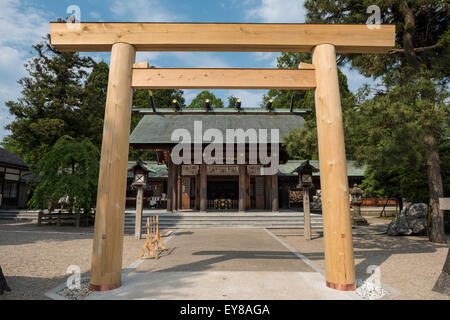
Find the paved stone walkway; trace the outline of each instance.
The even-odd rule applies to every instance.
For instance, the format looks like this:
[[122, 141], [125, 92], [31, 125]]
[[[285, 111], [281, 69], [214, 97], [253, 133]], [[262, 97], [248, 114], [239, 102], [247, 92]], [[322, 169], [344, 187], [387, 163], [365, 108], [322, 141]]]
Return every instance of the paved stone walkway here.
[[220, 300], [237, 299], [354, 299], [358, 297], [353, 293], [336, 291], [326, 287], [324, 277], [282, 243], [276, 236], [264, 229], [195, 229], [177, 231], [167, 245], [168, 250], [162, 254], [159, 260], [149, 259], [136, 262], [137, 267], [132, 272], [124, 273], [121, 287], [113, 291], [92, 293], [88, 298], [93, 299], [208, 299]]

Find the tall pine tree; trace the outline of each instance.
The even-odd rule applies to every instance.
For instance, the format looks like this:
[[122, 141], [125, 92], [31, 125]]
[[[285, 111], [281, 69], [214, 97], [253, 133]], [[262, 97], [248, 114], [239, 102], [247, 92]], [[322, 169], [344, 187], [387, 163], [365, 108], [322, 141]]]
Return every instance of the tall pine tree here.
[[[317, 133], [314, 96], [313, 91], [270, 90], [267, 95], [264, 95], [261, 107], [265, 107], [270, 99], [274, 100], [272, 104], [274, 108], [289, 108], [293, 103], [294, 110], [303, 109], [312, 111], [304, 116], [305, 122], [303, 129], [292, 130], [290, 134], [282, 138], [291, 159], [317, 159], [318, 153]], [[342, 104], [346, 142], [347, 157], [351, 159], [353, 156], [353, 146], [351, 137], [352, 133], [351, 129], [348, 125], [349, 114], [353, 112], [356, 100], [354, 96], [348, 88], [346, 76], [338, 69], [339, 82]], [[305, 53], [284, 53], [277, 59], [279, 69], [297, 69], [301, 62], [311, 63], [311, 54]]]
[[369, 16], [366, 11], [369, 6], [378, 5], [381, 10], [381, 19], [383, 23], [396, 25], [396, 48], [388, 55], [344, 55], [340, 58], [347, 61], [365, 75], [381, 80], [385, 86], [367, 96], [367, 102], [361, 106], [359, 115], [354, 122], [360, 125], [361, 137], [355, 155], [375, 168], [401, 164], [405, 166], [412, 163], [422, 164], [426, 166], [427, 170], [431, 224], [429, 230], [429, 241], [442, 243], [446, 242], [443, 211], [439, 209], [439, 198], [444, 196], [439, 154], [439, 147], [445, 139], [444, 126], [449, 109], [446, 103], [448, 95], [447, 86], [450, 68], [449, 59], [450, 34], [448, 29], [449, 1], [423, 0], [410, 1], [406, 0], [364, 0], [360, 1], [346, 0], [331, 1], [321, 0], [306, 0], [305, 5], [308, 11], [307, 23], [351, 23], [364, 24]]
[[6, 126], [12, 133], [4, 138], [3, 145], [8, 149], [23, 157], [30, 167], [34, 167], [43, 155], [47, 153], [59, 138], [65, 135], [76, 137], [81, 135], [80, 131], [83, 127], [78, 116], [86, 96], [84, 86], [89, 74], [89, 70], [95, 66], [95, 62], [90, 57], [82, 57], [76, 53], [64, 53], [57, 51], [50, 43], [48, 35], [44, 42], [33, 46], [36, 55], [25, 65], [28, 75], [17, 82], [22, 86], [22, 96], [16, 101], [9, 101], [5, 103], [9, 111], [15, 118], [13, 122]]

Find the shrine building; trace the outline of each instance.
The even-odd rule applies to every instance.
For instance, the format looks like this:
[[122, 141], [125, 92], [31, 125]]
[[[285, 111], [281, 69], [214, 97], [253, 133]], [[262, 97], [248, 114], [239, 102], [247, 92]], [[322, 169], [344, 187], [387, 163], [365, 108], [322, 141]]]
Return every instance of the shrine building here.
[[[224, 145], [221, 164], [206, 164], [203, 157], [201, 163], [195, 164], [193, 155], [190, 164], [174, 164], [170, 156], [178, 141], [172, 141], [172, 133], [179, 129], [186, 130], [192, 137], [199, 132], [194, 132], [194, 122], [201, 122], [202, 134], [211, 129], [219, 130], [225, 138], [228, 129], [256, 130], [257, 131], [267, 129], [269, 136], [272, 129], [279, 129], [279, 142], [294, 129], [301, 129], [304, 124], [304, 116], [307, 111], [283, 109], [234, 109], [230, 108], [218, 109], [140, 109], [135, 111], [142, 113], [143, 117], [131, 135], [129, 145], [142, 150], [154, 150], [157, 154], [157, 162], [128, 162], [127, 207], [135, 206], [136, 192], [132, 187], [133, 179], [133, 170], [138, 164], [147, 175], [143, 201], [144, 208], [166, 208], [168, 212], [193, 211], [205, 212], [223, 210], [244, 212], [250, 210], [266, 210], [276, 212], [282, 209], [289, 209], [300, 205], [293, 195], [302, 191], [298, 186], [298, 176], [295, 170], [303, 161], [299, 160], [288, 160], [288, 154], [282, 143], [278, 143], [273, 154], [269, 137], [267, 144], [268, 154], [279, 161], [279, 168], [272, 175], [261, 175], [261, 167], [270, 167], [267, 161], [261, 163], [259, 156], [256, 163], [250, 161], [249, 153], [252, 149], [247, 139], [241, 151], [245, 149], [245, 163], [237, 164], [239, 148], [235, 139], [232, 160]], [[355, 167], [351, 161], [347, 161], [349, 183], [360, 183], [363, 177], [364, 169]], [[312, 192], [320, 188], [320, 172], [314, 174], [314, 185]], [[205, 149], [209, 143], [202, 142], [202, 153], [205, 157]], [[319, 167], [318, 161], [311, 161], [315, 168]], [[195, 148], [193, 143], [191, 149], [193, 154]]]

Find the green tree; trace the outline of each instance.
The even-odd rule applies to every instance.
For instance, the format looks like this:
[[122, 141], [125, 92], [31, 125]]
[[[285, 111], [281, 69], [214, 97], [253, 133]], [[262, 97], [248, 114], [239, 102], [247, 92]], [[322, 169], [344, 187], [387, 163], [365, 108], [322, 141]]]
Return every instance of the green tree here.
[[426, 167], [418, 165], [412, 172], [410, 167], [400, 166], [391, 166], [383, 170], [369, 166], [367, 167], [361, 188], [365, 191], [365, 196], [369, 197], [390, 198], [397, 198], [401, 203], [403, 198], [410, 202], [426, 202], [428, 198]]
[[446, 242], [444, 230], [444, 216], [438, 205], [438, 199], [443, 196], [443, 186], [439, 155], [439, 146], [445, 141], [444, 126], [449, 110], [446, 102], [448, 98], [449, 54], [450, 34], [448, 28], [448, 19], [449, 5], [448, 1], [424, 0], [409, 1], [385, 0], [381, 1], [365, 0], [361, 1], [343, 0], [333, 2], [306, 0], [305, 5], [308, 11], [307, 22], [314, 23], [365, 23], [368, 17], [365, 10], [371, 5], [378, 5], [381, 10], [383, 23], [396, 25], [396, 47], [390, 54], [380, 55], [344, 55], [340, 57], [341, 61], [348, 62], [365, 75], [382, 81], [383, 87], [367, 94], [353, 120], [361, 135], [356, 144], [356, 159], [369, 164], [374, 168], [384, 169], [393, 166], [400, 166], [413, 168], [412, 164], [421, 164], [427, 168], [427, 175], [431, 222], [429, 230], [429, 239], [433, 242]]
[[220, 108], [224, 108], [224, 104], [222, 100], [221, 99], [216, 97], [213, 93], [207, 90], [204, 90], [199, 93], [192, 101], [189, 106], [189, 108], [205, 108], [205, 99], [209, 99], [211, 106], [213, 109]]
[[[153, 100], [155, 104], [155, 108], [173, 108], [173, 100], [176, 99], [181, 106], [185, 108], [185, 100], [183, 96], [183, 90], [175, 89], [162, 89], [158, 90], [151, 90], [151, 94], [153, 95]], [[133, 98], [133, 109], [145, 109], [152, 108], [150, 97], [150, 91], [139, 89], [134, 91]], [[156, 152], [152, 150], [143, 150], [130, 147], [129, 156], [129, 160], [140, 160], [145, 161], [157, 159]], [[135, 129], [141, 119], [143, 118], [143, 114], [137, 112], [133, 112], [131, 120], [131, 133]]]
[[85, 98], [78, 112], [78, 118], [82, 120], [79, 123], [80, 127], [78, 130], [82, 137], [88, 138], [99, 148], [101, 148], [104, 118], [109, 71], [109, 67], [105, 62], [101, 61], [93, 67], [93, 69], [88, 78], [85, 84]]
[[79, 124], [80, 120], [78, 112], [86, 98], [84, 84], [88, 77], [89, 70], [95, 66], [95, 62], [90, 57], [82, 57], [76, 53], [61, 53], [51, 46], [48, 35], [44, 42], [34, 45], [35, 55], [25, 66], [29, 75], [17, 81], [22, 87], [22, 96], [16, 101], [7, 101], [6, 105], [10, 113], [15, 117], [14, 121], [6, 126], [12, 133], [2, 141], [5, 148], [13, 151], [24, 158], [28, 165], [35, 166], [42, 156], [47, 153], [59, 138], [64, 135], [80, 136], [79, 130], [84, 127]]
[[68, 136], [62, 136], [55, 144], [38, 162], [37, 167], [33, 172], [41, 177], [35, 182], [33, 195], [29, 202], [30, 207], [37, 209], [47, 208], [51, 203], [55, 204], [62, 198], [67, 197], [67, 208], [71, 213], [90, 212], [91, 208], [95, 207], [96, 199], [99, 167], [100, 153], [97, 147], [87, 138], [78, 141]]
[[[264, 95], [261, 107], [265, 107], [269, 99], [273, 99], [273, 108], [290, 108], [292, 102], [295, 110], [303, 109], [311, 112], [304, 115], [305, 123], [303, 129], [294, 130], [284, 138], [284, 143], [291, 159], [317, 159], [318, 155], [317, 133], [314, 96], [313, 91], [270, 90], [267, 95]], [[348, 88], [347, 79], [345, 75], [338, 69], [339, 84], [341, 96], [345, 131], [347, 157], [352, 158], [354, 148], [352, 146], [351, 140], [352, 131], [348, 124], [348, 120], [350, 117], [350, 113], [354, 112], [354, 108], [356, 101], [355, 97]], [[277, 59], [279, 69], [297, 69], [300, 62], [311, 63], [311, 54], [305, 53], [284, 53]]]
[[233, 96], [230, 96], [226, 99], [228, 100], [228, 104], [227, 108], [237, 108], [239, 99], [237, 97]]

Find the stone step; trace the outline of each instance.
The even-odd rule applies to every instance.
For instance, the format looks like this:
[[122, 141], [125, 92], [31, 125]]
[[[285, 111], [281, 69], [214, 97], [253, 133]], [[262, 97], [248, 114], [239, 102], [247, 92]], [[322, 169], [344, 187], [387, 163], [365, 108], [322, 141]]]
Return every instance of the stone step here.
[[[158, 215], [160, 228], [233, 228], [304, 228], [304, 218], [302, 213], [297, 214], [293, 213], [264, 214], [258, 215], [253, 213], [241, 214], [237, 213], [205, 214], [192, 213], [186, 214], [158, 214], [144, 213], [142, 220], [143, 230], [145, 230], [146, 218], [153, 215]], [[38, 211], [24, 210], [23, 211], [4, 210], [0, 212], [0, 220], [19, 221], [38, 221]], [[125, 214], [124, 225], [124, 229], [130, 231], [134, 230], [135, 224], [135, 215], [131, 213]], [[312, 228], [323, 228], [322, 216], [317, 214], [311, 214], [311, 224]]]
[[[268, 218], [266, 219], [254, 219], [250, 218], [244, 219], [223, 218], [219, 219], [210, 219], [206, 218], [198, 219], [171, 219], [159, 218], [159, 223], [180, 222], [187, 222], [185, 223], [191, 222], [206, 221], [218, 223], [225, 222], [234, 221], [238, 223], [242, 223], [248, 221], [256, 223], [279, 222], [303, 222], [304, 220], [303, 218], [287, 219]], [[316, 218], [312, 218], [310, 222], [318, 222], [322, 223], [322, 219]], [[135, 223], [135, 219], [125, 219], [125, 223]], [[147, 218], [143, 218], [142, 221], [147, 221]]]
[[[192, 228], [304, 228], [304, 219], [303, 214], [279, 214], [265, 215], [243, 214], [222, 214], [218, 215], [210, 214], [188, 214], [186, 215], [174, 214], [159, 215], [159, 224], [160, 228], [183, 228], [187, 229]], [[323, 228], [322, 215], [312, 214], [311, 219], [311, 228]], [[135, 225], [135, 214], [128, 214], [125, 218], [125, 230], [133, 230]], [[142, 220], [143, 231], [145, 231], [145, 226], [147, 218], [151, 214], [144, 214]]]
[[[198, 224], [191, 224], [193, 225], [171, 226], [160, 226], [160, 229], [188, 229], [211, 228], [257, 228], [262, 229], [260, 228], [277, 229], [302, 229], [305, 227], [302, 225], [270, 225], [266, 226], [244, 225], [220, 225]], [[127, 228], [123, 229], [128, 233], [134, 233], [134, 227]], [[316, 226], [312, 225], [311, 228], [316, 229], [321, 229], [323, 226]], [[142, 230], [143, 234], [145, 234], [145, 229]]]
[[38, 219], [38, 211], [30, 211], [26, 210], [22, 211], [18, 210], [19, 211], [7, 210], [1, 210], [0, 213], [0, 220], [7, 220], [28, 221], [37, 221]]
[[[278, 224], [289, 225], [304, 225], [303, 221], [301, 222], [296, 221], [288, 222], [281, 222], [283, 221], [276, 222], [276, 221], [260, 223], [256, 223], [251, 221], [239, 222], [232, 221], [228, 222], [220, 223], [216, 223], [208, 221], [198, 221], [196, 222], [171, 222], [173, 223], [161, 222], [158, 224], [161, 226], [168, 226], [179, 225], [177, 226], [186, 225], [204, 224], [213, 225], [218, 225], [218, 226], [226, 224], [229, 225], [253, 225], [257, 226], [272, 225]], [[312, 222], [311, 225], [313, 225], [322, 226], [322, 222]], [[134, 229], [134, 223], [126, 223], [125, 226], [128, 227], [133, 227]], [[145, 227], [145, 223], [143, 223], [142, 226]]]
[[[305, 221], [303, 218], [293, 219], [273, 219], [258, 220], [256, 219], [159, 219], [159, 224], [166, 223], [194, 223], [203, 221], [207, 221], [211, 223], [225, 223], [229, 222], [244, 223], [248, 222], [255, 223], [268, 223], [277, 222], [289, 223], [293, 222], [298, 223]], [[134, 224], [136, 219], [128, 219], [124, 221], [127, 224]], [[322, 223], [322, 219], [311, 219], [311, 223]], [[142, 222], [146, 222], [146, 219], [142, 219]]]

